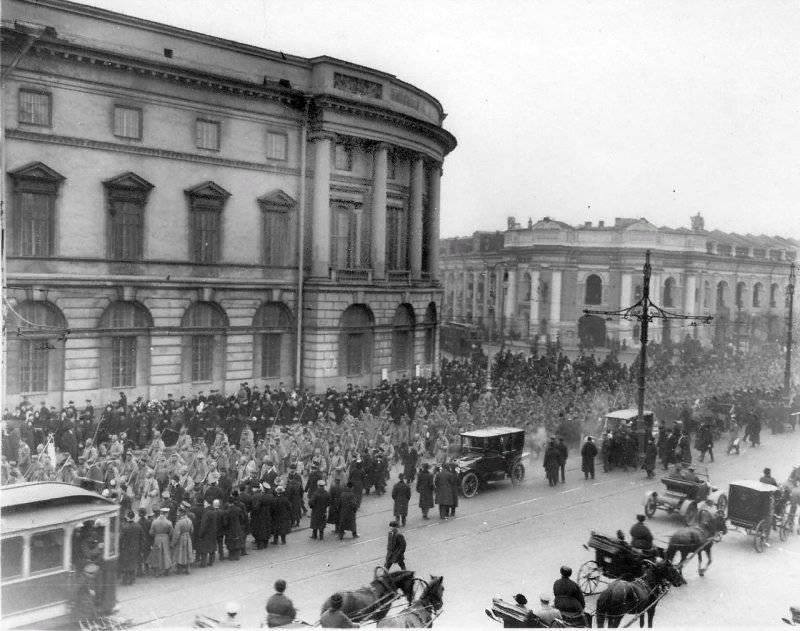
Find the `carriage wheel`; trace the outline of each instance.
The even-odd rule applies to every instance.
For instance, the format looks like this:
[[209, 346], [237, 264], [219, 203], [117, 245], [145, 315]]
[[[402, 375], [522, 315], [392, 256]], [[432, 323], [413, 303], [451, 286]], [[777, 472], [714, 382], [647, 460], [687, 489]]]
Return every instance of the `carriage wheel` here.
[[698, 510], [696, 502], [691, 502], [687, 508], [686, 512], [684, 516], [684, 521], [687, 526], [691, 525], [696, 519], [698, 514]]
[[725, 517], [727, 513], [728, 500], [726, 495], [723, 494], [719, 496], [716, 505], [717, 511], [721, 511], [723, 517]]
[[656, 499], [651, 496], [646, 503], [644, 507], [644, 512], [647, 517], [650, 518], [655, 514], [657, 507], [657, 503]]
[[525, 475], [525, 469], [523, 464], [519, 460], [514, 463], [511, 472], [511, 479], [512, 485], [520, 485]]
[[577, 582], [584, 595], [592, 595], [598, 593], [598, 588], [602, 575], [602, 573], [595, 561], [587, 561], [579, 568]]
[[767, 527], [766, 523], [762, 519], [757, 525], [754, 532], [754, 548], [758, 553], [762, 553], [764, 550], [767, 537]]
[[472, 471], [465, 473], [461, 480], [461, 491], [466, 498], [474, 497], [478, 493], [479, 481], [478, 476]]

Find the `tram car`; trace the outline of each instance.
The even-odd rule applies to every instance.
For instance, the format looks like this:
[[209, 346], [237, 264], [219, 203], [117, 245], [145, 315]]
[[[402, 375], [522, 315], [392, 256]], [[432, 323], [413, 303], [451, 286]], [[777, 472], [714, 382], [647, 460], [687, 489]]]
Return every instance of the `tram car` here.
[[35, 482], [4, 487], [0, 496], [0, 533], [2, 549], [2, 562], [0, 627], [5, 628], [74, 628], [80, 626], [80, 620], [74, 617], [74, 605], [86, 568], [91, 567], [94, 577], [92, 581], [94, 606], [99, 615], [106, 615], [112, 612], [116, 604], [116, 576], [119, 542], [119, 505], [94, 492], [74, 485], [57, 482]]

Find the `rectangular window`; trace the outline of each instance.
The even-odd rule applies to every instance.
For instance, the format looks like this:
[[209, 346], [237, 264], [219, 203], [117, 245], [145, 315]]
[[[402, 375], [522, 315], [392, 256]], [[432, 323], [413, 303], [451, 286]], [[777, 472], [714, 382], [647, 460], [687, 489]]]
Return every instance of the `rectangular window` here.
[[213, 359], [214, 337], [211, 335], [195, 335], [191, 337], [192, 382], [209, 381], [212, 379], [213, 371]]
[[262, 357], [261, 378], [275, 378], [280, 376], [281, 343], [282, 335], [279, 333], [266, 333], [262, 335]]
[[51, 255], [53, 242], [53, 218], [54, 196], [47, 194], [31, 192], [20, 192], [18, 196], [19, 211], [17, 220], [18, 230], [17, 252], [19, 256], [45, 257]]
[[19, 342], [20, 346], [19, 359], [19, 380], [20, 392], [43, 392], [48, 390], [48, 353], [49, 346], [46, 339], [24, 339]]
[[430, 364], [434, 361], [435, 347], [435, 332], [433, 328], [429, 328], [425, 330], [425, 343], [424, 347], [425, 351], [425, 362]]
[[219, 150], [220, 124], [217, 122], [199, 119], [196, 120], [196, 145], [198, 148], [212, 150]]
[[390, 152], [388, 156], [388, 178], [391, 180], [397, 180], [397, 170], [398, 158], [396, 153]]
[[290, 243], [289, 230], [289, 220], [290, 216], [288, 212], [278, 211], [265, 211], [264, 256], [264, 264], [267, 266], [283, 266], [289, 264], [288, 257]]
[[351, 333], [347, 335], [347, 348], [346, 352], [347, 362], [347, 375], [361, 375], [364, 371], [364, 348], [366, 341], [366, 335], [363, 333]]
[[112, 337], [112, 388], [118, 388], [136, 386], [136, 370], [137, 340], [135, 336]]
[[334, 229], [332, 238], [333, 254], [333, 265], [338, 269], [353, 269], [358, 267], [358, 218], [356, 212], [347, 208], [336, 208], [334, 215]]
[[48, 531], [36, 533], [31, 536], [30, 543], [30, 571], [32, 574], [36, 572], [41, 572], [63, 568], [64, 562], [63, 556], [64, 540], [64, 532], [62, 528]]
[[51, 95], [47, 93], [21, 89], [19, 92], [19, 105], [18, 122], [27, 124], [51, 127]]
[[0, 574], [4, 580], [11, 579], [22, 575], [22, 568], [23, 562], [22, 558], [24, 547], [23, 542], [23, 538], [18, 536], [7, 538], [2, 540], [2, 555], [0, 555]]
[[192, 236], [191, 247], [192, 259], [194, 263], [211, 264], [218, 262], [220, 230], [219, 229], [220, 211], [196, 207], [191, 213], [191, 232]]
[[351, 147], [343, 143], [337, 143], [335, 146], [334, 161], [336, 170], [345, 171], [351, 171], [353, 167], [353, 152]]
[[286, 134], [274, 132], [267, 132], [267, 144], [266, 155], [268, 159], [286, 161], [288, 154], [288, 137]]
[[139, 202], [116, 200], [111, 202], [111, 258], [115, 260], [138, 261], [142, 259], [143, 241], [143, 206]]
[[114, 135], [119, 137], [135, 139], [142, 139], [142, 110], [138, 108], [134, 108], [122, 106], [114, 106]]
[[405, 210], [400, 208], [387, 208], [386, 233], [386, 262], [389, 270], [404, 270], [408, 269], [407, 260], [407, 218]]

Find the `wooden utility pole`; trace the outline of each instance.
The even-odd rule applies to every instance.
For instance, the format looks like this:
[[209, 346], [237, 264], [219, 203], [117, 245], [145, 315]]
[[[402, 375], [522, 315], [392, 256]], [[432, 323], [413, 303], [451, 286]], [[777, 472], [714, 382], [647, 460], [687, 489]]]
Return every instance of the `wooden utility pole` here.
[[784, 379], [784, 394], [787, 398], [791, 396], [790, 392], [791, 378], [791, 356], [793, 340], [792, 332], [793, 324], [793, 301], [795, 277], [795, 268], [794, 263], [790, 263], [790, 268], [789, 283], [787, 287], [788, 316], [787, 319], [787, 332], [785, 362]]
[[638, 410], [636, 431], [638, 435], [640, 453], [644, 453], [648, 431], [652, 429], [644, 426], [644, 406], [646, 387], [647, 361], [648, 325], [655, 318], [660, 318], [666, 320], [687, 320], [698, 321], [707, 324], [713, 320], [711, 316], [681, 314], [666, 311], [651, 301], [650, 296], [650, 280], [651, 276], [650, 249], [645, 252], [645, 262], [643, 270], [643, 289], [641, 299], [632, 305], [617, 311], [583, 310], [584, 315], [601, 315], [609, 319], [616, 316], [628, 320], [637, 320], [640, 325], [640, 344], [637, 411]]

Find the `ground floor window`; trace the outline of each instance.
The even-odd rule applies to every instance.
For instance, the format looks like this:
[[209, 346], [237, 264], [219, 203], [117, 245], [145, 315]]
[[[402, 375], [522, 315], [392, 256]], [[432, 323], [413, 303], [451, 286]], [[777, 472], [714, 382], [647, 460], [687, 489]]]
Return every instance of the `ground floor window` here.
[[214, 343], [214, 339], [213, 335], [194, 335], [191, 339], [191, 363], [192, 369], [191, 380], [194, 382], [207, 381], [211, 381], [213, 376]]

